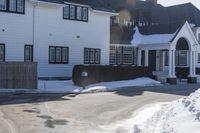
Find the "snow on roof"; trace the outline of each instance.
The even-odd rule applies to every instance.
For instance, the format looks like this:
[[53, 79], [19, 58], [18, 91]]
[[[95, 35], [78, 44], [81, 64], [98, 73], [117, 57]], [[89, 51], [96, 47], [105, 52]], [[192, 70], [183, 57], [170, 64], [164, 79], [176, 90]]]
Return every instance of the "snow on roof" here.
[[189, 23], [190, 27], [195, 27], [196, 25], [192, 23]]
[[146, 35], [142, 35], [139, 31], [138, 27], [135, 27], [134, 29], [135, 33], [133, 34], [133, 38], [131, 42], [135, 47], [136, 45], [136, 47], [142, 44], [144, 45], [148, 44], [146, 45], [151, 44], [158, 44], [169, 43], [173, 38], [176, 34], [177, 30], [175, 33], [169, 34], [158, 34]]

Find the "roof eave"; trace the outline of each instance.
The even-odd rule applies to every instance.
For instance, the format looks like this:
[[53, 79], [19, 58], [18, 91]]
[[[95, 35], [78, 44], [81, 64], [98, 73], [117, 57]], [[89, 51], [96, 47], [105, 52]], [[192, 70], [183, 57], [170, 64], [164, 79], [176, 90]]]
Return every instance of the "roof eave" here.
[[108, 11], [101, 9], [103, 10], [99, 9], [92, 8], [93, 10], [93, 12], [98, 13], [107, 14], [111, 16], [116, 16], [120, 13], [116, 13], [115, 11]]

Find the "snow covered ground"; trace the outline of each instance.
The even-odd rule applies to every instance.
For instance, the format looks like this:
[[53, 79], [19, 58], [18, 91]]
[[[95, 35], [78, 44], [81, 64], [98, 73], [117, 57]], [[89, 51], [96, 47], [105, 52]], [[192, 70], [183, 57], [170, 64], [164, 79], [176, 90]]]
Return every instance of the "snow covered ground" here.
[[123, 133], [200, 133], [200, 88], [199, 90], [189, 96], [176, 101], [171, 102], [167, 103], [158, 103], [144, 106], [144, 107], [134, 112], [132, 116], [129, 119], [117, 122], [110, 125], [103, 125], [99, 127], [102, 129], [101, 133], [114, 133], [118, 132]]
[[200, 88], [199, 90], [189, 96], [179, 100], [169, 103], [159, 103], [155, 105], [146, 108], [140, 111], [135, 113], [133, 118], [132, 120], [133, 128], [131, 132], [132, 133], [200, 133]]
[[39, 80], [38, 85], [38, 90], [40, 91], [44, 91], [61, 92], [84, 92], [82, 93], [91, 92], [113, 90], [121, 89], [122, 87], [139, 86], [156, 86], [161, 85], [161, 83], [152, 79], [148, 78], [136, 78], [138, 79], [128, 80], [119, 81], [107, 82], [103, 82], [95, 84], [94, 84], [87, 86], [83, 91], [82, 87], [76, 86], [75, 86], [71, 80], [57, 81], [45, 81]]

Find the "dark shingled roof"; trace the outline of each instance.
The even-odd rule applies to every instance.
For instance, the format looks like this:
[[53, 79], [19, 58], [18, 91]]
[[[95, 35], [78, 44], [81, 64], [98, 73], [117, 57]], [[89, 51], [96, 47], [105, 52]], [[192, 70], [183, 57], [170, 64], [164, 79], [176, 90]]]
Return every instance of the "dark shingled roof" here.
[[[135, 14], [137, 15], [133, 15], [133, 19], [137, 22], [147, 22], [151, 25], [139, 27], [139, 29], [140, 33], [145, 35], [160, 34], [167, 34], [174, 33], [187, 21], [192, 24], [195, 24], [195, 26], [200, 27], [200, 10], [190, 3], [189, 3], [178, 5], [167, 7], [165, 7], [159, 4], [155, 5], [149, 2], [141, 1], [137, 1], [132, 7], [128, 9], [130, 13]], [[131, 35], [129, 30], [123, 30], [123, 36], [129, 36], [125, 38], [128, 40], [121, 39], [121, 42], [131, 42], [133, 34]], [[115, 41], [112, 37], [110, 42]], [[116, 8], [117, 11], [120, 8]], [[113, 34], [115, 33], [111, 33], [111, 35]]]
[[92, 8], [98, 10], [110, 12], [115, 12], [115, 10], [114, 10], [108, 5], [107, 4], [109, 3], [107, 3], [102, 0], [38, 0], [40, 1], [49, 2], [53, 3], [64, 4], [64, 2], [68, 2], [75, 3], [79, 4], [88, 5]]

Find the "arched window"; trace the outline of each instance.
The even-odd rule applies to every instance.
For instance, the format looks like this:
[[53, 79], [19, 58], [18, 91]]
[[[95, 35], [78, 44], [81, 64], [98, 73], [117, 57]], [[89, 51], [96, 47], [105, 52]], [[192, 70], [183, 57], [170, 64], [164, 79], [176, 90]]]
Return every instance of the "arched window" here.
[[189, 46], [187, 40], [183, 38], [180, 38], [177, 43], [176, 48], [176, 66], [187, 66], [188, 64], [188, 56]]

